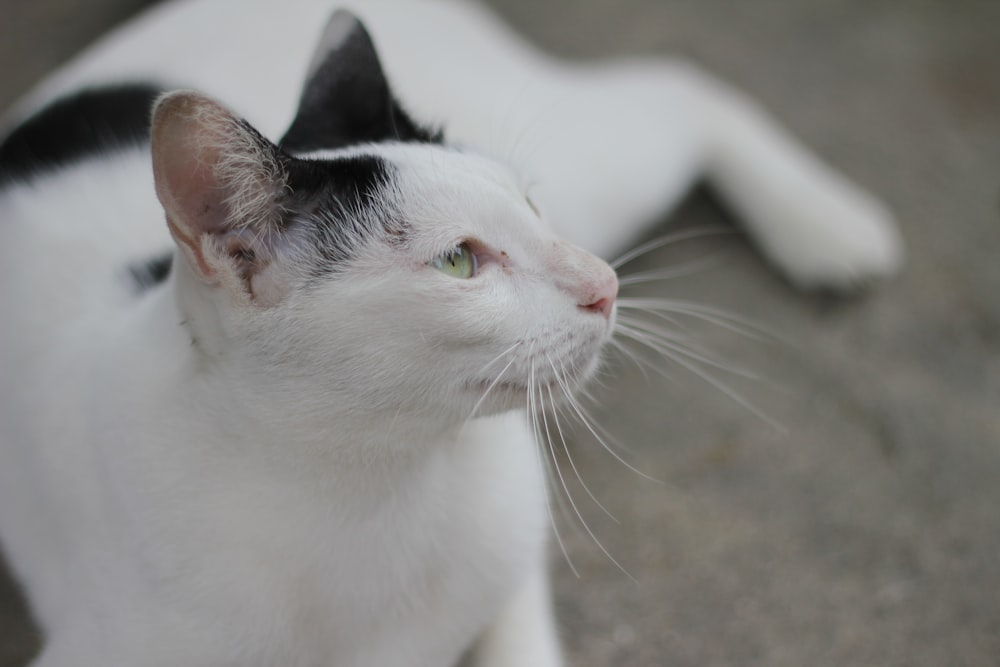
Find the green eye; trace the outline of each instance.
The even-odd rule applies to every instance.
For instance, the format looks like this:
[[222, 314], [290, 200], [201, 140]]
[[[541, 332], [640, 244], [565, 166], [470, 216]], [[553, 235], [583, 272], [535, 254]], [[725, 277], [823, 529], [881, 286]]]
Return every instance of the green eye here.
[[453, 249], [431, 261], [431, 266], [453, 277], [465, 279], [472, 278], [476, 274], [477, 264], [475, 256], [467, 243], [462, 243]]

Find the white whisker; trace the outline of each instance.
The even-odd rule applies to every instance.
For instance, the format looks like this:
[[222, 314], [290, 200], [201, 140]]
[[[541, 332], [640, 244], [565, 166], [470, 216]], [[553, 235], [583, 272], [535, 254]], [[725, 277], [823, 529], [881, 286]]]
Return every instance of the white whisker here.
[[[747, 369], [728, 365], [712, 359], [681, 343], [677, 339], [638, 319], [624, 319], [619, 322], [619, 326], [630, 328], [634, 332], [645, 336], [652, 346], [661, 346], [700, 363], [725, 371], [734, 375], [758, 382], [763, 383], [767, 381], [757, 374]], [[666, 353], [664, 349], [657, 347], [658, 351]]]
[[[667, 370], [657, 365], [650, 360], [645, 358], [639, 351], [628, 347], [627, 343], [620, 341], [618, 350], [624, 355], [626, 355], [644, 372], [644, 376], [648, 382], [649, 376], [645, 372], [646, 369], [652, 371], [661, 377], [671, 382], [675, 382], [675, 378], [668, 373]], [[629, 337], [624, 331], [618, 331], [627, 341], [635, 343], [639, 347], [646, 350], [652, 349]]]
[[[557, 381], [561, 380], [560, 387], [567, 399], [567, 404], [573, 403], [594, 430], [600, 434], [606, 444], [622, 451], [631, 452], [632, 449], [620, 441], [596, 421], [585, 408], [581, 399], [584, 399], [593, 403], [601, 402], [587, 390], [587, 386], [578, 381], [574, 386], [570, 386], [565, 367], [560, 363], [557, 375]], [[568, 418], [572, 419], [577, 417], [576, 412], [566, 414]]]
[[[615, 328], [624, 325], [639, 325], [650, 329], [652, 334], [654, 332], [659, 336], [666, 340], [677, 342], [692, 342], [692, 337], [667, 329], [656, 326], [656, 324], [638, 317], [634, 317], [623, 313], [616, 318]], [[673, 323], [668, 321], [672, 325]]]
[[[552, 408], [553, 418], [559, 438], [561, 442], [568, 461], [581, 486], [594, 503], [610, 518], [616, 523], [620, 525], [620, 521], [597, 499], [583, 479], [571, 455], [570, 450], [567, 444], [563, 430], [559, 420], [557, 407], [551, 391], [551, 386], [546, 387], [549, 396], [550, 404]], [[560, 375], [549, 358], [549, 364], [556, 376]], [[560, 389], [563, 383], [559, 383]]]
[[[632, 581], [636, 581], [632, 576], [610, 553], [603, 545], [590, 528], [575, 502], [567, 484], [564, 476], [557, 462], [555, 451], [550, 436], [547, 441], [550, 454], [555, 465], [554, 466], [562, 488], [577, 518], [584, 529], [593, 541], [610, 561]], [[544, 399], [539, 396], [543, 408], [542, 417], [546, 433], [548, 433], [548, 421], [544, 409]]]
[[636, 468], [625, 460], [611, 447], [607, 443], [603, 437], [597, 433], [575, 398], [569, 388], [557, 374], [556, 380], [566, 393], [568, 403], [577, 417], [605, 450], [610, 454], [620, 463], [635, 473], [648, 480], [663, 485], [667, 484], [662, 480], [656, 479]]
[[611, 347], [623, 357], [635, 365], [643, 375], [644, 379], [648, 381], [647, 366], [645, 360], [640, 359], [637, 353], [629, 348], [622, 341], [612, 338], [608, 342]]
[[692, 229], [675, 232], [639, 245], [621, 255], [608, 264], [615, 270], [627, 262], [651, 251], [671, 244], [687, 240], [711, 236], [740, 234], [738, 230], [729, 227], [715, 226]]
[[482, 373], [498, 361], [521, 345], [523, 342], [523, 340], [519, 340], [505, 350], [499, 354], [486, 364], [479, 370], [479, 373]]
[[759, 340], [764, 339], [769, 339], [793, 346], [792, 342], [769, 330], [761, 325], [731, 313], [719, 309], [690, 302], [668, 299], [622, 297], [617, 300], [618, 309], [633, 310], [644, 312], [666, 312], [683, 315], [703, 320], [751, 338]]
[[781, 432], [785, 432], [785, 427], [768, 415], [726, 384], [708, 372], [676, 353], [657, 344], [655, 340], [651, 341], [650, 336], [640, 331], [631, 330], [626, 326], [622, 326], [621, 332], [640, 343], [660, 353], [717, 389], [763, 421]]
[[678, 318], [660, 310], [643, 310], [638, 308], [626, 306], [621, 310], [625, 311], [617, 314], [617, 318], [620, 322], [623, 318], [629, 319], [629, 313], [636, 312], [643, 315], [666, 323], [673, 327], [674, 331], [670, 331], [670, 335], [677, 340], [682, 340], [689, 343], [694, 344], [696, 335], [689, 326], [677, 319]]
[[[540, 472], [544, 473], [547, 479], [551, 474], [548, 466], [543, 460], [542, 448], [538, 440], [540, 432], [534, 396], [535, 374], [534, 360], [531, 361], [527, 398], [527, 408], [533, 435], [535, 439], [535, 447]], [[545, 493], [546, 509], [559, 547], [570, 569], [576, 578], [581, 577], [570, 557], [560, 533], [552, 511], [548, 490], [546, 488]]]
[[633, 273], [619, 276], [618, 283], [620, 287], [657, 281], [667, 280], [690, 276], [718, 266], [722, 264], [720, 252], [706, 258], [685, 263], [666, 269]]
[[547, 419], [547, 409], [544, 404], [544, 397], [541, 390], [541, 383], [537, 382], [534, 387], [536, 404], [536, 420], [538, 435], [538, 441], [546, 464], [549, 486], [555, 500], [561, 517], [566, 525], [581, 533], [583, 532], [568, 506], [566, 499], [567, 493], [560, 493], [560, 486], [557, 482], [557, 478], [552, 469], [559, 470], [559, 463], [552, 451], [552, 438]]
[[471, 421], [475, 416], [478, 410], [494, 388], [501, 380], [506, 371], [515, 363], [516, 358], [511, 358], [505, 366], [487, 388], [475, 404], [465, 422]]

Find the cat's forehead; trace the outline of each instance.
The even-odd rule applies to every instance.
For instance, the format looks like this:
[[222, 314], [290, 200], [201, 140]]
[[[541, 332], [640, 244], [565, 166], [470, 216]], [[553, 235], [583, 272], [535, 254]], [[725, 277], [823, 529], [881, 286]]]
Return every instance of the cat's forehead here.
[[546, 234], [546, 227], [527, 203], [516, 174], [502, 164], [477, 154], [439, 145], [404, 143], [381, 143], [313, 153], [302, 157], [334, 164], [363, 161], [378, 163], [380, 184], [373, 195], [379, 200], [380, 208], [407, 238], [409, 247], [418, 252], [437, 254], [444, 246], [471, 239], [490, 245], [518, 247], [531, 243]]
[[477, 154], [439, 145], [407, 143], [362, 144], [351, 148], [314, 152], [302, 157], [334, 161], [359, 157], [376, 158], [385, 165], [393, 188], [404, 194], [413, 195], [420, 193], [446, 192], [499, 196], [521, 199], [523, 195], [516, 176], [507, 166]]
[[443, 241], [456, 235], [472, 237], [487, 243], [526, 241], [545, 229], [528, 204], [516, 175], [504, 165], [479, 155], [446, 148], [398, 145], [385, 147], [384, 159], [392, 166], [395, 178], [393, 185], [398, 205], [415, 233], [426, 237], [427, 242]]
[[404, 144], [382, 144], [376, 149], [385, 159], [412, 174], [420, 174], [419, 180], [423, 180], [430, 184], [439, 185], [447, 183], [459, 185], [467, 181], [470, 186], [487, 187], [491, 186], [516, 193], [519, 189], [513, 173], [507, 166], [496, 161], [473, 152], [468, 152], [452, 147], [410, 143]]
[[509, 212], [523, 205], [523, 195], [513, 175], [500, 165], [477, 155], [439, 149], [433, 150], [402, 151], [391, 158], [399, 176], [398, 189], [403, 205], [416, 209], [438, 212], [443, 215], [464, 215], [474, 219]]

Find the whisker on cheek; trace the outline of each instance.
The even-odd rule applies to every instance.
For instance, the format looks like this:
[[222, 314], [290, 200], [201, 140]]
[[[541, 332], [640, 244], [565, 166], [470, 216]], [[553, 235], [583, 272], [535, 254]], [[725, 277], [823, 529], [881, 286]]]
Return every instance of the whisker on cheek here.
[[792, 342], [760, 324], [723, 310], [687, 301], [669, 299], [621, 297], [617, 301], [620, 310], [648, 313], [667, 313], [704, 321], [756, 340], [765, 340], [778, 341], [793, 347]]
[[[552, 485], [552, 473], [548, 462], [548, 458], [540, 444], [541, 432], [539, 425], [538, 411], [535, 398], [535, 365], [532, 359], [530, 370], [528, 388], [526, 393], [527, 409], [527, 416], [535, 441], [535, 448], [540, 472], [544, 472], [546, 478], [549, 482], [549, 487], [555, 489]], [[545, 498], [547, 514], [556, 539], [564, 558], [575, 577], [580, 578], [579, 573], [570, 557], [552, 512], [550, 496], [546, 493]]]
[[619, 287], [624, 287], [658, 281], [670, 280], [695, 275], [722, 265], [723, 253], [719, 252], [701, 259], [688, 262], [666, 269], [620, 275], [618, 279]]
[[[547, 389], [552, 409], [553, 418], [557, 433], [567, 459], [580, 484], [591, 499], [607, 516], [620, 525], [620, 521], [597, 499], [583, 479], [573, 459], [566, 441], [565, 435], [559, 419], [559, 411], [551, 390], [551, 385]], [[549, 363], [554, 373], [558, 377], [559, 373], [550, 358]], [[565, 394], [562, 382], [557, 385]]]
[[474, 418], [478, 410], [494, 388], [498, 385], [504, 375], [511, 366], [515, 363], [516, 359], [511, 359], [507, 363], [496, 377], [490, 384], [479, 399], [470, 412], [469, 416], [466, 420], [466, 424]]
[[641, 335], [649, 343], [651, 347], [662, 353], [674, 352], [699, 363], [722, 370], [734, 375], [759, 382], [766, 382], [763, 377], [749, 370], [709, 358], [707, 354], [685, 343], [686, 338], [675, 336], [670, 332], [637, 318], [622, 318], [621, 326], [628, 329], [637, 336]]
[[[566, 481], [558, 462], [547, 417], [548, 410], [545, 409], [544, 395], [539, 394], [541, 411], [540, 410], [543, 427], [542, 433], [561, 486], [576, 518], [585, 531], [606, 557], [622, 572], [632, 581], [636, 582], [635, 578], [612, 556], [593, 532], [577, 505]], [[603, 505], [598, 504], [603, 510]], [[552, 370], [556, 371], [553, 365]]]
[[573, 395], [570, 389], [561, 378], [557, 376], [556, 378], [566, 395], [567, 403], [571, 408], [573, 413], [603, 448], [619, 462], [630, 470], [644, 478], [661, 485], [666, 483], [643, 472], [625, 460], [607, 443], [607, 439], [598, 433], [598, 429], [580, 405], [578, 401]]
[[[679, 351], [668, 341], [662, 341], [647, 332], [632, 327], [625, 323], [621, 323], [618, 330], [621, 334], [638, 343], [660, 354], [693, 374], [722, 393], [766, 423], [779, 431], [784, 432], [785, 428], [777, 421], [740, 394], [727, 384], [698, 364], [702, 362], [688, 358], [692, 354]], [[650, 366], [654, 371], [663, 372], [654, 366]]]
[[737, 235], [742, 233], [730, 227], [714, 226], [675, 232], [642, 244], [624, 253], [608, 264], [616, 270], [624, 264], [653, 250], [683, 241], [712, 236], [731, 235]]

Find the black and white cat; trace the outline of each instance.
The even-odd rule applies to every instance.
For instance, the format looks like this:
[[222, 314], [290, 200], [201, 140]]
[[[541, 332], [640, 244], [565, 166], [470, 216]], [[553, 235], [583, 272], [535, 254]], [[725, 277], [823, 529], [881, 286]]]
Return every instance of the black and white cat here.
[[[742, 96], [690, 66], [658, 61], [583, 67], [554, 60], [519, 40], [481, 8], [457, 2], [367, 1], [357, 9], [379, 47], [387, 77], [366, 31], [352, 13], [334, 12], [310, 61], [314, 28], [331, 16], [331, 0], [201, 0], [162, 5], [113, 34], [52, 77], [13, 111], [0, 156], [0, 542], [48, 637], [37, 666], [449, 666], [464, 656], [475, 666], [561, 665], [543, 563], [548, 522], [546, 491], [525, 406], [557, 402], [591, 375], [614, 326], [617, 280], [602, 257], [621, 249], [703, 175], [733, 204], [765, 253], [798, 285], [845, 287], [894, 271], [901, 261], [900, 243], [884, 208], [809, 155]], [[528, 144], [531, 156], [507, 166], [487, 156], [504, 154]]]

